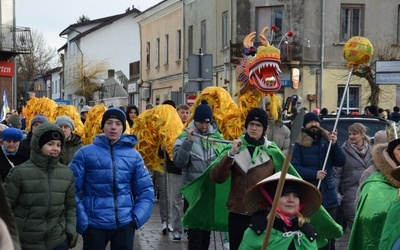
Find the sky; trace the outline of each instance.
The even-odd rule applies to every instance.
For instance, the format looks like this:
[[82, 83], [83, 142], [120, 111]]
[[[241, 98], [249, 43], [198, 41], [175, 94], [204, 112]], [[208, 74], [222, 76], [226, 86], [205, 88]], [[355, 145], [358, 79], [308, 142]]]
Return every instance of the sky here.
[[59, 37], [59, 34], [70, 25], [76, 23], [80, 16], [85, 15], [91, 20], [124, 13], [127, 8], [134, 5], [137, 10], [144, 11], [160, 2], [163, 0], [70, 0], [66, 1], [54, 0], [15, 0], [16, 10], [16, 25], [22, 27], [27, 27], [31, 29], [31, 31], [36, 30], [41, 32], [48, 46], [58, 49], [64, 45], [67, 39]]

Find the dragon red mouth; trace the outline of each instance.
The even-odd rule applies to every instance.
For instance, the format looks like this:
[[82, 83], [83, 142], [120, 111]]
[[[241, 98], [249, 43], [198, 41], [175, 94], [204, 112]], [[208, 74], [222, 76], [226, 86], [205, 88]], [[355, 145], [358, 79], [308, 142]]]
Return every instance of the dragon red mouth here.
[[250, 83], [254, 85], [257, 89], [265, 94], [272, 92], [277, 92], [281, 87], [281, 83], [279, 79], [279, 73], [281, 72], [279, 66], [279, 62], [272, 61], [271, 58], [267, 60], [258, 60], [257, 62], [250, 66], [249, 71], [249, 75]]

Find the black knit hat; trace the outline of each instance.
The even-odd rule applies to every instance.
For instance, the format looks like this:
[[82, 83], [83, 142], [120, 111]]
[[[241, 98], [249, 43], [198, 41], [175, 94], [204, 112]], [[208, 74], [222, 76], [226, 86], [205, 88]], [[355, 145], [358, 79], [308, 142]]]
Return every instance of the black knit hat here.
[[255, 109], [250, 110], [246, 118], [245, 125], [246, 130], [248, 126], [248, 124], [252, 121], [257, 121], [261, 123], [263, 127], [263, 130], [266, 131], [268, 127], [268, 118], [267, 114], [264, 109], [258, 108], [253, 108]]
[[308, 112], [308, 113], [304, 115], [303, 126], [303, 127], [307, 126], [305, 125], [311, 121], [318, 121], [316, 122], [320, 123], [320, 117], [316, 114], [312, 112]]
[[388, 152], [392, 159], [395, 159], [393, 152], [396, 147], [400, 144], [400, 138], [398, 139], [397, 139], [390, 141], [387, 148], [387, 152]]
[[211, 122], [213, 116], [211, 107], [209, 106], [207, 100], [202, 100], [200, 106], [199, 104], [195, 110], [194, 117], [194, 121], [197, 122]]
[[59, 131], [50, 130], [46, 132], [39, 138], [39, 148], [40, 148], [48, 142], [52, 140], [60, 140], [62, 145], [64, 144], [65, 136], [64, 134]]
[[123, 126], [123, 133], [126, 129], [126, 116], [124, 112], [121, 109], [117, 108], [111, 108], [107, 110], [103, 115], [101, 123], [101, 129], [105, 128], [104, 127], [105, 122], [109, 119], [112, 118], [120, 120]]

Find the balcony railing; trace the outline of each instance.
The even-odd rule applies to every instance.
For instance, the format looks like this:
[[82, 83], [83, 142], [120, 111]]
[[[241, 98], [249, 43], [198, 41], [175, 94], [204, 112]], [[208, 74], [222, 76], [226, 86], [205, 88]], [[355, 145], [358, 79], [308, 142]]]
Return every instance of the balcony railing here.
[[18, 27], [10, 25], [1, 25], [0, 28], [1, 39], [0, 42], [0, 52], [8, 52], [14, 54], [26, 54], [31, 53], [32, 45], [32, 41], [31, 32], [30, 28], [22, 27]]
[[[280, 47], [281, 55], [281, 63], [289, 63], [293, 61], [301, 61], [300, 46], [295, 42], [290, 42], [286, 43], [282, 43]], [[243, 43], [239, 43], [237, 44], [230, 44], [231, 52], [231, 63], [238, 64], [242, 58], [242, 54], [244, 49]], [[259, 42], [255, 42], [254, 45], [256, 47], [260, 46], [262, 44]]]

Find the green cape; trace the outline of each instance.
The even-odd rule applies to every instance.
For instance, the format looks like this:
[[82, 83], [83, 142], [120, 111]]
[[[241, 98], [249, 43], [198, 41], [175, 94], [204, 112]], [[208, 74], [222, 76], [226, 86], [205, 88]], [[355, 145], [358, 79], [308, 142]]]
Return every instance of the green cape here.
[[[350, 236], [348, 248], [349, 250], [368, 249], [374, 250], [378, 248], [381, 239], [381, 235], [386, 238], [390, 236], [385, 235], [391, 232], [384, 232], [383, 230], [385, 221], [387, 218], [388, 213], [397, 200], [398, 189], [392, 186], [385, 176], [380, 172], [376, 172], [367, 178], [362, 187], [359, 200], [356, 208], [356, 212], [353, 225]], [[395, 234], [399, 234], [398, 228], [392, 228]]]
[[[210, 165], [200, 177], [189, 183], [181, 188], [181, 192], [189, 203], [189, 207], [183, 216], [182, 223], [185, 228], [197, 228], [209, 231], [228, 231], [228, 216], [227, 203], [230, 190], [230, 177], [223, 184], [218, 184], [211, 180], [210, 173], [216, 163], [220, 161], [227, 153], [231, 149], [232, 144], [226, 146], [219, 155]], [[326, 239], [339, 238], [343, 235], [342, 227], [336, 223], [322, 206], [309, 218], [318, 235], [319, 247], [327, 243]], [[271, 143], [267, 148], [267, 153], [274, 163], [275, 167], [275, 172], [281, 171], [285, 157], [275, 143]], [[288, 173], [301, 178], [301, 177], [290, 163]], [[242, 144], [239, 150], [243, 150], [247, 146]]]

